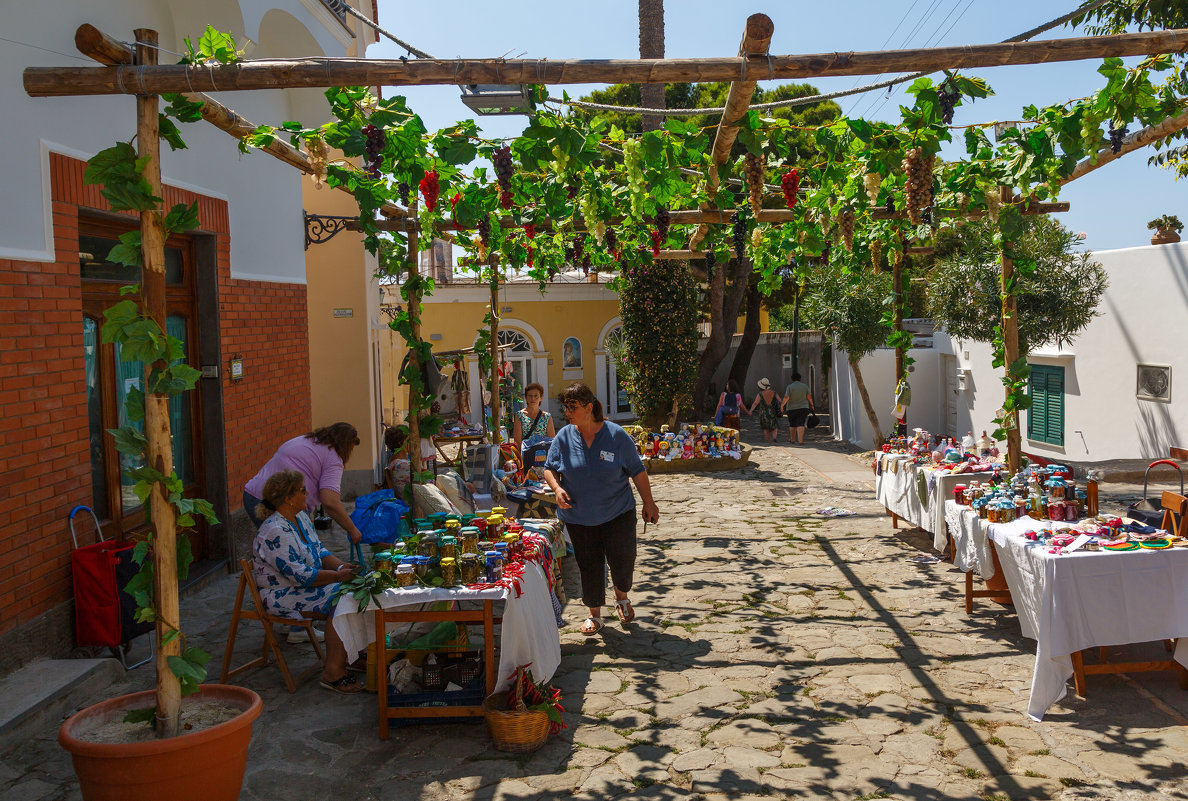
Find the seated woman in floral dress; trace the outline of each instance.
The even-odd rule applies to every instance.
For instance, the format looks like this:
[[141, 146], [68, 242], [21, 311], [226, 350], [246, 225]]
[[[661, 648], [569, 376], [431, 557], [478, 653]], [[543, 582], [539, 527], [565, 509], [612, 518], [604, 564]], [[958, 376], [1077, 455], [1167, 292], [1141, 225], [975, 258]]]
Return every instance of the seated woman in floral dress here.
[[[301, 621], [304, 612], [333, 613], [333, 596], [340, 583], [350, 578], [354, 567], [330, 553], [321, 543], [306, 509], [306, 490], [303, 475], [295, 470], [281, 470], [264, 483], [261, 517], [265, 511], [272, 513], [262, 523], [253, 544], [254, 561], [253, 573], [262, 601], [270, 614]], [[320, 682], [321, 686], [340, 693], [350, 694], [362, 691], [364, 686], [347, 675], [348, 658], [342, 641], [330, 620], [325, 629], [326, 658]]]

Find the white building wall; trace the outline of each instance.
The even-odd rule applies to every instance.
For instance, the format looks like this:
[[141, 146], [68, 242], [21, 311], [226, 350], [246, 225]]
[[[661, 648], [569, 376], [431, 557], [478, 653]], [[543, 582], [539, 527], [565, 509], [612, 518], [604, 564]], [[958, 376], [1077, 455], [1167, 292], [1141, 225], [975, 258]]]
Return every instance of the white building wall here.
[[[1095, 252], [1111, 283], [1100, 305], [1098, 315], [1068, 348], [1039, 347], [1028, 362], [1065, 367], [1065, 423], [1063, 447], [1026, 439], [1027, 417], [1023, 413], [1023, 451], [1051, 459], [1090, 462], [1118, 459], [1166, 459], [1169, 447], [1188, 447], [1188, 352], [1183, 343], [1188, 327], [1188, 243]], [[941, 354], [954, 354], [956, 366], [965, 372], [965, 388], [957, 393], [958, 433], [988, 429], [1002, 402], [1001, 368], [993, 368], [990, 344], [951, 339], [938, 331], [933, 351], [915, 351], [917, 371], [912, 376], [913, 404], [909, 411], [909, 426], [942, 431], [944, 379], [940, 374]], [[872, 439], [843, 353], [835, 353], [834, 394], [838, 420], [834, 435], [869, 448]], [[894, 351], [880, 350], [860, 362], [865, 382], [885, 429], [889, 424]], [[1138, 364], [1170, 365], [1172, 378], [1170, 403], [1136, 398]]]
[[[277, 55], [283, 40], [302, 47], [301, 55], [320, 55], [323, 47], [337, 46], [334, 56], [345, 52], [336, 35], [302, 0], [242, 3], [216, 0], [200, 4], [129, 0], [119, 3], [82, 3], [71, 0], [42, 0], [36, 3], [5, 2], [2, 14], [5, 42], [0, 49], [0, 105], [5, 111], [1, 128], [6, 146], [0, 149], [0, 175], [4, 176], [6, 191], [0, 194], [0, 257], [36, 261], [54, 260], [50, 189], [48, 178], [48, 151], [56, 151], [84, 159], [119, 141], [130, 141], [136, 132], [135, 101], [129, 96], [30, 98], [23, 89], [21, 74], [27, 66], [79, 66], [96, 64], [77, 53], [73, 39], [76, 28], [87, 21], [115, 38], [130, 42], [133, 28], [153, 28], [160, 34], [161, 63], [176, 63], [185, 36], [198, 37], [206, 23], [231, 31], [242, 46], [246, 19], [251, 40], [265, 42], [254, 55]], [[162, 142], [162, 166], [164, 182], [229, 201], [232, 277], [305, 283], [300, 173], [265, 154], [239, 154], [236, 140], [202, 121], [180, 126], [189, 149], [173, 152]], [[224, 93], [217, 98], [255, 122], [276, 124], [292, 118], [294, 104], [286, 91]], [[266, 17], [264, 6], [286, 9]], [[292, 35], [297, 28], [305, 33], [301, 38]], [[324, 119], [302, 121], [319, 125]], [[316, 12], [321, 3], [310, 0]]]

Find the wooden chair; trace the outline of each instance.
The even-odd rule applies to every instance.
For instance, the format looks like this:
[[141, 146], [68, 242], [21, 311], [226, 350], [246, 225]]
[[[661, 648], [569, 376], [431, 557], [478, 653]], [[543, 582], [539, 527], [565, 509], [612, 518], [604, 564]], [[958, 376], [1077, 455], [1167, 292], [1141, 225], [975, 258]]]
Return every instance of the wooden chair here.
[[1168, 491], [1163, 491], [1161, 499], [1161, 505], [1163, 512], [1160, 528], [1175, 536], [1183, 537], [1188, 536], [1188, 497]]
[[[302, 682], [320, 668], [325, 657], [313, 626], [314, 619], [325, 619], [325, 615], [314, 613], [307, 614], [304, 619], [299, 621], [270, 614], [266, 610], [252, 574], [252, 562], [248, 559], [240, 559], [241, 572], [219, 681], [224, 684], [230, 678], [252, 668], [268, 665], [270, 652], [274, 655], [288, 691], [296, 693], [297, 684], [286, 662], [273, 626], [295, 626], [305, 629], [319, 662], [297, 678]], [[230, 665], [239, 624], [244, 619], [260, 621], [263, 625], [265, 639], [260, 656], [234, 669]], [[245, 591], [251, 594], [252, 607], [244, 608]]]

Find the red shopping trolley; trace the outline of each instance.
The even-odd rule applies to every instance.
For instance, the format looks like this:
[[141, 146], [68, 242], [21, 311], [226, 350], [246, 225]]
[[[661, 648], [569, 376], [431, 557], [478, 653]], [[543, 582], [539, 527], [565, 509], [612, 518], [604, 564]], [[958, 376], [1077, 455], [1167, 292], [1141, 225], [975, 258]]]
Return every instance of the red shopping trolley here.
[[[140, 568], [133, 559], [134, 545], [113, 540], [104, 540], [97, 516], [89, 506], [81, 505], [70, 510], [69, 521], [74, 548], [71, 559], [75, 609], [76, 644], [81, 653], [91, 657], [97, 655], [97, 649], [109, 648], [127, 670], [143, 665], [153, 658], [153, 643], [150, 637], [148, 657], [131, 665], [126, 662], [131, 640], [154, 629], [154, 623], [135, 621], [136, 603], [123, 589]], [[97, 542], [79, 548], [74, 519], [81, 511], [90, 514], [95, 527]]]

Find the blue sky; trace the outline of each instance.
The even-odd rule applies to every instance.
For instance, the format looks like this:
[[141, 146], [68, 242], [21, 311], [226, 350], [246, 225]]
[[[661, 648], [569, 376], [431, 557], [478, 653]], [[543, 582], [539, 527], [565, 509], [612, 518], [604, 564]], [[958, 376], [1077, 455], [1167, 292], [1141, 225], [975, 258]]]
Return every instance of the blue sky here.
[[[748, 3], [671, 0], [665, 4], [667, 57], [704, 57], [736, 54], [747, 15], [765, 12], [776, 24], [770, 52], [788, 54], [990, 43], [1000, 41], [1072, 10], [1080, 0], [882, 0], [837, 0], [827, 3], [753, 1]], [[460, 0], [448, 4], [379, 0], [380, 25], [435, 57], [638, 58], [637, 0], [605, 0], [595, 3], [506, 0], [498, 4]], [[1188, 220], [1185, 189], [1168, 171], [1146, 166], [1150, 148], [1131, 154], [1066, 186], [1062, 196], [1073, 208], [1058, 218], [1069, 228], [1087, 233], [1086, 246], [1097, 251], [1148, 244], [1146, 221], [1166, 212]], [[1019, 119], [1022, 106], [1058, 103], [1092, 93], [1104, 83], [1096, 70], [1100, 60], [1057, 64], [1004, 67], [971, 71], [988, 82], [997, 95], [958, 108], [955, 124]], [[399, 87], [432, 131], [470, 115], [454, 87]], [[844, 114], [896, 121], [904, 94], [897, 88], [841, 99]], [[523, 128], [523, 117], [484, 117], [477, 121], [488, 136], [513, 136]], [[824, 93], [849, 88], [875, 79], [847, 77], [809, 81]], [[369, 57], [390, 58], [404, 54], [396, 45], [385, 39], [368, 49]], [[563, 89], [576, 98], [597, 86], [550, 87], [558, 97]], [[1038, 38], [1063, 38], [1077, 33], [1062, 26]], [[946, 151], [943, 155], [958, 158], [962, 152]]]

